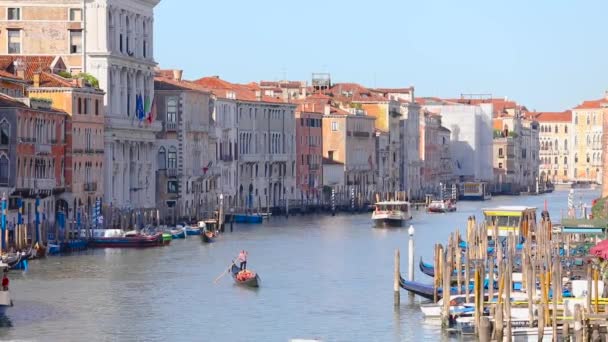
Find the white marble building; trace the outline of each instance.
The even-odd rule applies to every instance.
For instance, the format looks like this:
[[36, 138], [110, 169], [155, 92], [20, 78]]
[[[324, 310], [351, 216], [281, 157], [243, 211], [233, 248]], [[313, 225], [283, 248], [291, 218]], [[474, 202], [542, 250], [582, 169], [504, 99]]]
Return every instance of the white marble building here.
[[[153, 33], [154, 15], [153, 10], [160, 0], [94, 0], [86, 3], [86, 29], [84, 49], [86, 71], [99, 79], [99, 87], [106, 90], [105, 164], [104, 207], [128, 211], [155, 208], [155, 133], [160, 131], [160, 123], [148, 121], [148, 111], [154, 98], [154, 78]], [[144, 118], [138, 115], [137, 104], [138, 96], [146, 103], [143, 113]]]

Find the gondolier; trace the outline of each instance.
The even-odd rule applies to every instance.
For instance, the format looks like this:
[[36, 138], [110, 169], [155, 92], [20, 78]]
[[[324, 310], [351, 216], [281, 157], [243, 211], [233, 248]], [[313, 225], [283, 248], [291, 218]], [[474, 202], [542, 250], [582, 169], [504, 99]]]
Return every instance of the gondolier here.
[[238, 258], [237, 258], [240, 264], [240, 270], [246, 270], [247, 258], [248, 253], [244, 250], [243, 250], [239, 253]]

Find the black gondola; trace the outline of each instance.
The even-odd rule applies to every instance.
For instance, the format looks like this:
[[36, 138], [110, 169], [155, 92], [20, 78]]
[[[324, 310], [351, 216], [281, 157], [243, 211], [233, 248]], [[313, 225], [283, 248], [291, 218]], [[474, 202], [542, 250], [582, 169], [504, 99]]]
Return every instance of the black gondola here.
[[419, 267], [422, 272], [423, 273], [429, 276], [434, 277], [434, 267], [432, 264], [428, 264], [423, 261], [422, 258], [420, 258]]
[[241, 270], [238, 266], [233, 263], [231, 267], [231, 273], [234, 280], [238, 285], [241, 285], [251, 287], [259, 287], [261, 280], [258, 274], [251, 270], [247, 270], [252, 273], [254, 275], [247, 279], [243, 280], [238, 280], [237, 276]]

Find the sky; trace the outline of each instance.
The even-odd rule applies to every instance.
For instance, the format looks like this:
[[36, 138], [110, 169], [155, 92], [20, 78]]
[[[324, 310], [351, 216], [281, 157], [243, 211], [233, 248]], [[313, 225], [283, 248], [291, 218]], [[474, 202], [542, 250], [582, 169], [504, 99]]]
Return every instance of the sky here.
[[332, 82], [356, 82], [368, 87], [400, 87], [415, 86], [415, 96], [459, 97], [463, 94], [490, 94], [494, 97], [513, 99], [535, 111], [559, 111], [572, 108], [584, 100], [600, 99], [608, 88], [608, 26], [605, 22], [605, 15], [608, 11], [608, 0], [573, 1], [569, 0], [460, 0], [398, 0], [350, 1], [332, 0], [282, 1], [268, 0], [248, 1], [162, 0], [155, 10], [155, 58], [161, 68], [184, 69], [184, 78], [191, 79], [214, 75], [231, 82], [245, 83], [255, 81], [289, 79], [310, 81], [312, 72], [330, 72]]

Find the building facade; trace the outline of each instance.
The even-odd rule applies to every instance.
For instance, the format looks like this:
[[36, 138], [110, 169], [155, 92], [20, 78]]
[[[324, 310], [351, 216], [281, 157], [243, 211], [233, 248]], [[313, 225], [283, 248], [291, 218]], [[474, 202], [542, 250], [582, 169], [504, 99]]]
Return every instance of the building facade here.
[[215, 123], [212, 115], [214, 100], [210, 92], [198, 85], [181, 79], [182, 70], [175, 70], [156, 77], [155, 84], [157, 119], [163, 125], [162, 131], [157, 134], [156, 147], [156, 184], [157, 188], [156, 201], [160, 214], [160, 223], [174, 225], [180, 220], [192, 221], [196, 219], [211, 218], [217, 207], [217, 194], [219, 170], [216, 164], [216, 154]]
[[374, 124], [375, 118], [363, 115], [353, 115], [342, 110], [336, 109], [331, 113], [323, 116], [323, 156], [329, 160], [323, 163], [339, 162], [344, 165], [344, 181], [346, 186], [353, 189], [357, 193], [365, 194], [376, 191], [376, 184], [374, 163], [376, 150], [376, 141]]
[[19, 2], [2, 0], [0, 12], [7, 15], [1, 23], [7, 30], [5, 46], [7, 55], [43, 55], [62, 56], [66, 62], [68, 71], [74, 74], [85, 72], [95, 77], [101, 89], [107, 90], [104, 100], [105, 111], [104, 164], [104, 208], [111, 219], [104, 221], [112, 224], [116, 221], [126, 222], [122, 227], [136, 222], [143, 223], [140, 218], [152, 218], [156, 214], [155, 203], [154, 161], [156, 152], [154, 144], [155, 134], [161, 127], [154, 122], [151, 109], [154, 97], [153, 10], [160, 0], [100, 0], [83, 2], [76, 0]]
[[323, 174], [322, 168], [323, 148], [323, 135], [322, 124], [323, 112], [314, 112], [314, 106], [310, 107], [303, 104], [296, 111], [296, 184], [299, 194], [299, 199], [303, 201], [318, 201], [320, 198], [323, 182], [322, 178]]
[[30, 98], [42, 98], [50, 100], [53, 108], [63, 111], [67, 114], [65, 133], [66, 146], [65, 153], [65, 175], [66, 192], [60, 196], [62, 207], [66, 209], [67, 220], [75, 220], [79, 211], [82, 217], [94, 218], [94, 205], [103, 198], [104, 128], [104, 92], [88, 84], [82, 79], [69, 80], [48, 72], [34, 74], [32, 86], [28, 88], [28, 94]]
[[569, 173], [569, 165], [573, 161], [570, 156], [573, 142], [572, 138], [573, 134], [572, 125], [572, 111], [565, 111], [563, 112], [545, 112], [531, 113], [539, 123], [539, 141], [540, 145], [539, 154], [539, 175], [541, 184], [549, 182], [554, 184], [568, 182], [572, 179]]
[[418, 102], [422, 107], [434, 113], [441, 114], [442, 120], [442, 125], [451, 131], [451, 140], [450, 145], [454, 166], [453, 172], [458, 181], [493, 181], [493, 144], [492, 121], [493, 105], [490, 103], [468, 104], [433, 98], [417, 98]]
[[572, 124], [574, 145], [570, 157], [574, 162], [570, 164], [570, 168], [569, 172], [572, 176], [572, 180], [594, 183], [601, 183], [603, 178], [603, 170], [602, 157], [603, 149], [602, 145], [603, 133], [603, 124], [604, 118], [608, 113], [608, 93], [605, 97], [597, 100], [584, 101], [579, 105], [572, 109]]

